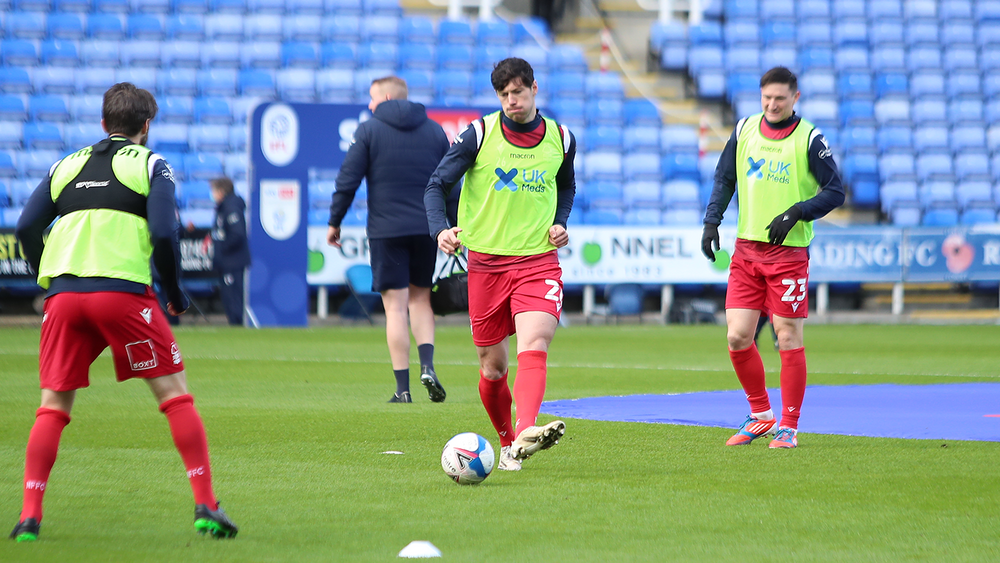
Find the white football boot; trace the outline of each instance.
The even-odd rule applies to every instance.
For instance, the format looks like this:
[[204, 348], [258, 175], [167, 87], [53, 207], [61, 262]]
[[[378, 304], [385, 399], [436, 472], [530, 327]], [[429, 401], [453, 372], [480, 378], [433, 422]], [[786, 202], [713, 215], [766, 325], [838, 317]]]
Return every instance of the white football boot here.
[[513, 446], [503, 446], [501, 449], [498, 465], [498, 469], [506, 471], [521, 471], [521, 462], [515, 459], [511, 451]]
[[565, 434], [565, 422], [557, 420], [542, 426], [531, 426], [523, 430], [515, 440], [512, 446], [512, 453], [515, 459], [523, 461], [538, 451], [547, 449], [558, 443], [559, 439]]

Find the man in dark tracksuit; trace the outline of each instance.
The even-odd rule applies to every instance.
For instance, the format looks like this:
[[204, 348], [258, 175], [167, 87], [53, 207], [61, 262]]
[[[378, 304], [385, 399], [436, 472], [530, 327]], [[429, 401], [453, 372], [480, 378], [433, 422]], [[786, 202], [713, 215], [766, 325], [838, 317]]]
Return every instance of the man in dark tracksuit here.
[[442, 402], [446, 396], [433, 368], [434, 318], [430, 296], [438, 246], [429, 235], [423, 196], [428, 180], [449, 147], [447, 136], [439, 125], [428, 118], [424, 106], [407, 101], [407, 82], [397, 77], [391, 76], [373, 81], [370, 91], [373, 118], [359, 125], [340, 169], [332, 202], [327, 241], [330, 245], [340, 247], [341, 223], [363, 179], [368, 179], [368, 214], [367, 233], [369, 241], [374, 290], [381, 294], [386, 314], [387, 340], [397, 388], [389, 403], [412, 403], [409, 389], [410, 330], [416, 340], [421, 368], [421, 382], [427, 390], [431, 401]]
[[212, 233], [214, 248], [213, 266], [220, 275], [220, 294], [229, 325], [242, 325], [244, 306], [244, 274], [251, 261], [248, 243], [245, 215], [246, 206], [244, 200], [235, 193], [232, 181], [226, 177], [221, 177], [211, 181], [211, 195], [216, 204], [215, 224]]

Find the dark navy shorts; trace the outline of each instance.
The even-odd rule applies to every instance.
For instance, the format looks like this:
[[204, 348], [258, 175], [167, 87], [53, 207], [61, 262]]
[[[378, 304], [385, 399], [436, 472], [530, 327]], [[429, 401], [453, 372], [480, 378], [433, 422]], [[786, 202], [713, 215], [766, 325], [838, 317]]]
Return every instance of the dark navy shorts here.
[[431, 287], [435, 267], [438, 248], [436, 242], [427, 235], [412, 235], [400, 237], [369, 239], [369, 243], [373, 281], [373, 291], [380, 292], [391, 289], [402, 289], [412, 285], [419, 287]]

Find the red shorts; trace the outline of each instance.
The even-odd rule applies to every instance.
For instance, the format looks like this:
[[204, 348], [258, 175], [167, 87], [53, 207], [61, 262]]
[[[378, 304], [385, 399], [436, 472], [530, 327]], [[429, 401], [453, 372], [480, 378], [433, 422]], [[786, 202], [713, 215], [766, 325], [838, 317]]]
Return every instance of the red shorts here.
[[808, 314], [808, 261], [801, 261], [768, 263], [745, 261], [737, 255], [732, 258], [726, 297], [726, 309], [752, 309], [787, 318], [806, 318]]
[[122, 381], [132, 378], [153, 378], [180, 372], [184, 367], [180, 353], [166, 318], [152, 290], [147, 288], [146, 295], [118, 292], [74, 293], [59, 293], [45, 300], [40, 347], [40, 373], [41, 387], [55, 391], [68, 391], [89, 386], [89, 371], [92, 364], [105, 348], [111, 347], [117, 380]]
[[562, 269], [557, 263], [540, 267], [503, 271], [492, 273], [469, 271], [469, 309], [474, 345], [482, 347], [494, 345], [511, 335], [515, 334], [514, 316], [523, 312], [547, 312], [559, 320], [562, 306], [563, 294]]

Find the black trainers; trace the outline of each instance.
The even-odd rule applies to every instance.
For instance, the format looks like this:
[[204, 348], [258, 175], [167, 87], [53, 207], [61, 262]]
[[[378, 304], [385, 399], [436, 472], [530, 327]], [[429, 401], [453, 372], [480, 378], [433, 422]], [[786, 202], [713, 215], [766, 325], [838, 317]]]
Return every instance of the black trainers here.
[[387, 403], [412, 403], [412, 399], [410, 393], [407, 391], [400, 393], [394, 393], [393, 397]]
[[437, 379], [436, 373], [432, 367], [428, 366], [421, 366], [421, 373], [420, 380], [426, 389], [432, 402], [443, 402], [446, 398], [446, 393], [443, 387]]
[[203, 534], [209, 533], [213, 537], [217, 539], [228, 538], [234, 538], [238, 532], [238, 528], [229, 518], [219, 505], [216, 510], [210, 510], [207, 505], [201, 504], [197, 504], [195, 510], [195, 527], [198, 533]]
[[20, 522], [14, 528], [9, 537], [17, 542], [27, 542], [36, 541], [38, 537], [40, 528], [40, 524], [35, 518], [29, 518]]

